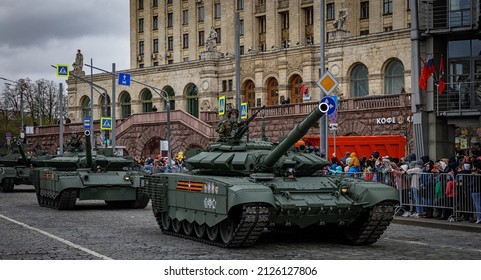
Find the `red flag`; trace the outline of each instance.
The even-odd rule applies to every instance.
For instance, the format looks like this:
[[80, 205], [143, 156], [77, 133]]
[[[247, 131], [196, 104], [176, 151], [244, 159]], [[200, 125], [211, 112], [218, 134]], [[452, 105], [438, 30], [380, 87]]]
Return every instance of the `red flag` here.
[[440, 59], [439, 74], [438, 90], [438, 94], [442, 94], [446, 86], [445, 79], [444, 74], [445, 76], [444, 63], [444, 59], [442, 54]]
[[425, 64], [423, 60], [423, 66], [421, 74], [419, 81], [419, 86], [422, 90], [426, 91], [427, 87], [427, 81], [431, 75], [432, 76], [435, 72], [434, 61], [432, 57], [429, 57], [426, 63]]
[[308, 93], [308, 89], [304, 84], [301, 86], [300, 93], [301, 94], [303, 95]]

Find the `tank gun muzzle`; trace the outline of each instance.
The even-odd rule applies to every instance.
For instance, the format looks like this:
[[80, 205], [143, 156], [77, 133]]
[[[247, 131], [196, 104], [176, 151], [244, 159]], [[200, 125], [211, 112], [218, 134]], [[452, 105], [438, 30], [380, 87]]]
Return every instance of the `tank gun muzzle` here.
[[86, 145], [85, 143], [86, 154], [87, 166], [91, 168], [93, 159], [92, 158], [92, 146], [90, 136], [91, 135], [90, 130], [84, 130], [85, 140]]

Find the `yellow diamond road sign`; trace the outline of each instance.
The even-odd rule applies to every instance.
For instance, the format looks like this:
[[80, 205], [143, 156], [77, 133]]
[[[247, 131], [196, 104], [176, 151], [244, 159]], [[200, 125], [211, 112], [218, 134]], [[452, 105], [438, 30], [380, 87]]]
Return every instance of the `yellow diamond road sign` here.
[[324, 75], [317, 81], [317, 84], [326, 95], [330, 95], [337, 87], [339, 84], [337, 80], [334, 77], [329, 71], [326, 71]]

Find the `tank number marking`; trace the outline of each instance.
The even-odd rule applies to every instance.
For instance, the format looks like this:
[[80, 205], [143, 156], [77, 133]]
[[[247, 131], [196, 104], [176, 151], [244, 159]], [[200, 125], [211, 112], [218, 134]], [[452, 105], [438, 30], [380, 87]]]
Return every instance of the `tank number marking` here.
[[217, 184], [213, 182], [206, 182], [208, 183], [204, 184], [203, 191], [205, 193], [212, 194], [216, 194], [216, 196], [219, 192], [219, 188]]
[[207, 196], [204, 200], [204, 207], [207, 209], [216, 209], [216, 202], [215, 198], [207, 198]]

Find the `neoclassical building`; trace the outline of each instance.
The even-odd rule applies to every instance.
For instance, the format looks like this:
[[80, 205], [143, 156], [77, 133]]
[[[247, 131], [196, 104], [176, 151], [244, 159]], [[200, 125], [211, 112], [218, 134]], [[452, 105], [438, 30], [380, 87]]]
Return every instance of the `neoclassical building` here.
[[[118, 70], [131, 74], [132, 79], [141, 83], [132, 82], [130, 87], [117, 86], [112, 97], [112, 76], [108, 74], [95, 74], [92, 81], [107, 90], [107, 110], [104, 105], [104, 97], [99, 90], [93, 93], [94, 119], [111, 114], [110, 109], [115, 105], [116, 118], [126, 118], [135, 113], [150, 112], [155, 107], [160, 111], [165, 110], [165, 103], [160, 95], [166, 96], [170, 101], [171, 109], [183, 110], [198, 118], [201, 111], [216, 111], [218, 96], [226, 96], [226, 104], [235, 105], [236, 88], [235, 45], [235, 14], [239, 13], [238, 31], [240, 35], [240, 85], [242, 102], [248, 102], [250, 106], [275, 105], [287, 99], [292, 103], [303, 102], [306, 98], [301, 92], [301, 87], [307, 88], [311, 101], [320, 99], [320, 90], [316, 84], [320, 77], [320, 1], [308, 0], [153, 0], [130, 0], [130, 53], [131, 69]], [[389, 95], [411, 90], [411, 63], [410, 16], [409, 1], [377, 0], [365, 1], [325, 0], [325, 66], [340, 83], [334, 94], [349, 98], [377, 95]], [[68, 81], [68, 104], [69, 118], [77, 123], [90, 114], [90, 85], [72, 76]]]

